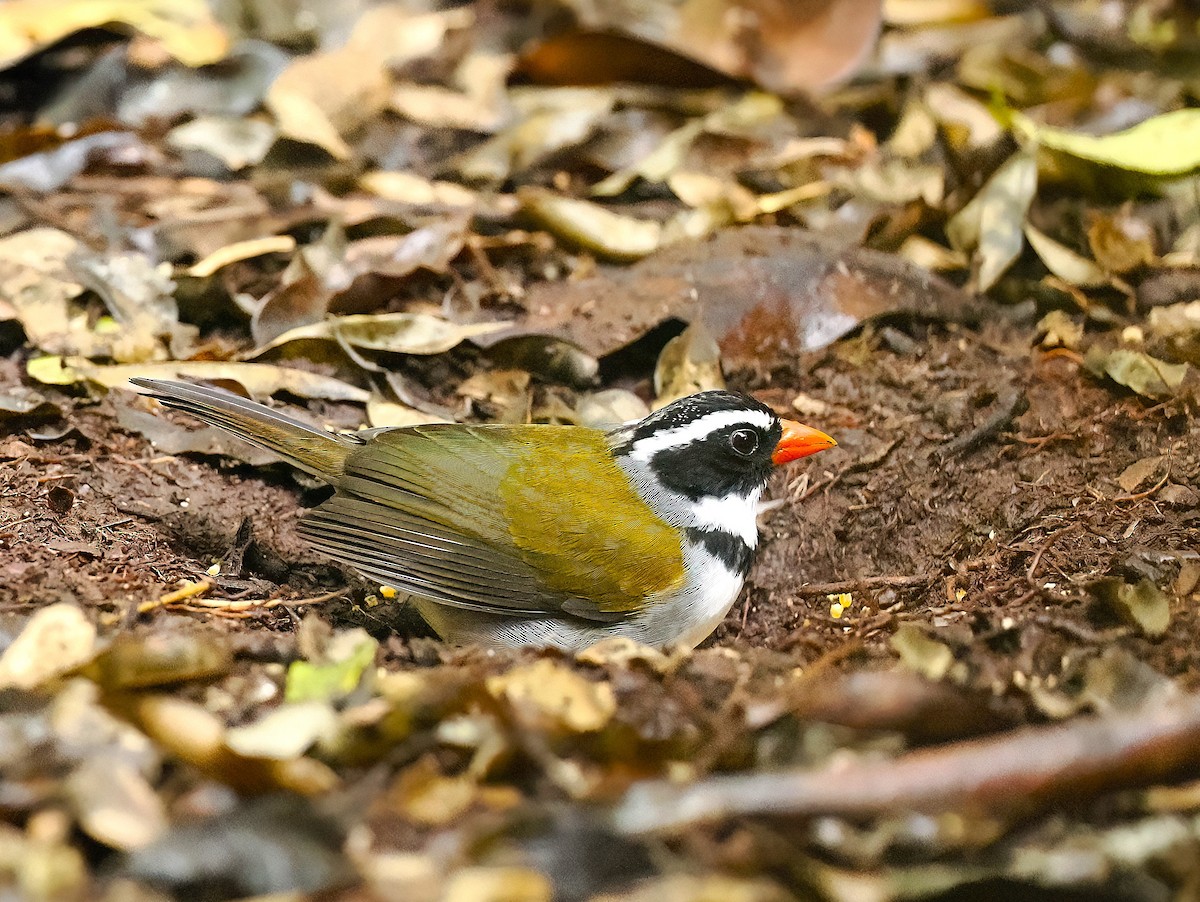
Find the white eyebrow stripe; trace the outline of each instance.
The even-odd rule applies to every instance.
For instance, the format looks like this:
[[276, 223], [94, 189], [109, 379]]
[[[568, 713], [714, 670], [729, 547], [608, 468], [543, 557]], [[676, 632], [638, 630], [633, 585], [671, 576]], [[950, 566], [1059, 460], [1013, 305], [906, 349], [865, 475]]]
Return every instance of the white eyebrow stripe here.
[[629, 456], [636, 460], [646, 462], [659, 451], [684, 446], [704, 438], [711, 433], [726, 427], [737, 425], [745, 425], [759, 427], [765, 431], [771, 428], [775, 418], [767, 412], [758, 410], [723, 410], [707, 414], [690, 423], [661, 431], [634, 441]]

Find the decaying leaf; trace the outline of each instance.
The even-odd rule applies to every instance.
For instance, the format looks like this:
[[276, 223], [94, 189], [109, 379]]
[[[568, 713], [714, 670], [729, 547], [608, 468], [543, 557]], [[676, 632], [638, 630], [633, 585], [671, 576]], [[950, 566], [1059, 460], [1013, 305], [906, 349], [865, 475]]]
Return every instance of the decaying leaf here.
[[1169, 597], [1150, 580], [1146, 578], [1132, 585], [1118, 579], [1108, 579], [1092, 586], [1092, 592], [1099, 601], [1106, 605], [1123, 620], [1135, 626], [1141, 633], [1149, 638], [1158, 638], [1164, 635], [1169, 627], [1171, 614]]
[[432, 13], [414, 13], [399, 6], [379, 6], [365, 10], [343, 47], [297, 59], [273, 82], [266, 99], [266, 106], [275, 116], [281, 135], [321, 147], [337, 159], [349, 159], [352, 151], [344, 139], [386, 105], [390, 91], [388, 68], [433, 53], [441, 44], [449, 30], [467, 25], [474, 15], [468, 8]]
[[1167, 459], [1167, 455], [1156, 455], [1149, 457], [1143, 458], [1129, 465], [1117, 478], [1117, 482], [1126, 493], [1133, 492], [1154, 479], [1160, 474]]
[[1141, 395], [1158, 400], [1162, 400], [1173, 397], [1182, 384], [1189, 371], [1188, 364], [1172, 364], [1140, 351], [1124, 348], [1109, 350], [1095, 344], [1085, 355], [1084, 365], [1095, 375], [1107, 377]]
[[289, 253], [296, 248], [296, 240], [288, 235], [279, 235], [247, 240], [233, 243], [213, 252], [189, 267], [185, 271], [187, 275], [197, 278], [207, 278], [213, 276], [221, 269], [234, 263], [272, 253]]
[[947, 676], [955, 660], [953, 652], [948, 646], [930, 637], [916, 625], [905, 623], [900, 626], [889, 642], [905, 666], [931, 680], [941, 680]]
[[787, 93], [826, 87], [849, 77], [871, 49], [880, 26], [881, 2], [874, 0], [796, 0], [787, 5], [761, 0], [690, 0], [680, 3], [650, 3], [633, 15], [625, 4], [570, 3], [580, 17], [582, 29], [545, 38], [526, 53], [521, 68], [541, 81], [593, 84], [624, 80], [697, 85], [712, 84], [712, 79], [672, 58], [673, 53], [697, 61], [730, 77], [753, 80], [769, 89]]

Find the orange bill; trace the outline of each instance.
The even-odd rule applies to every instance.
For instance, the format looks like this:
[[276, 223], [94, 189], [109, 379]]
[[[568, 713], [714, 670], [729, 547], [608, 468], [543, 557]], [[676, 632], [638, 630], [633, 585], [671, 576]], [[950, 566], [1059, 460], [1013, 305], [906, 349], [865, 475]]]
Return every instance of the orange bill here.
[[836, 441], [824, 433], [798, 422], [784, 419], [781, 423], [783, 427], [783, 434], [772, 455], [773, 464], [779, 465], [811, 455], [837, 445]]

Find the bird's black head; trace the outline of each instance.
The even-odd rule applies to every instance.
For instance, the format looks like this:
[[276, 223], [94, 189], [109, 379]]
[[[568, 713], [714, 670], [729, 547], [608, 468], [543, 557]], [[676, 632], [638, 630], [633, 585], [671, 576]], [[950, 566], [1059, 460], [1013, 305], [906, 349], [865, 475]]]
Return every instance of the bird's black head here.
[[748, 496], [765, 485], [773, 464], [773, 456], [784, 435], [784, 423], [764, 404], [743, 394], [723, 391], [708, 391], [680, 399], [650, 415], [624, 434], [616, 452], [617, 456], [628, 456], [645, 464], [665, 488], [693, 500], [707, 496], [724, 497], [731, 494]]

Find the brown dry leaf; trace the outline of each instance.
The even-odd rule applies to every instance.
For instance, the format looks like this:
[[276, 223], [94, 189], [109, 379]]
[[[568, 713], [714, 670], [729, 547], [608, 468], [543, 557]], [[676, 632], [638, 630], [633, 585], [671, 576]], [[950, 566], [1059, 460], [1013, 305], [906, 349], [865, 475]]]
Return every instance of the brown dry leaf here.
[[660, 409], [673, 401], [691, 394], [726, 387], [720, 359], [720, 349], [715, 339], [701, 321], [687, 327], [684, 332], [669, 341], [660, 353], [654, 373], [655, 409]]
[[42, 350], [60, 353], [88, 353], [92, 344], [86, 328], [73, 321], [75, 314], [69, 303], [85, 290], [67, 266], [67, 260], [82, 247], [73, 236], [54, 228], [40, 227], [20, 232], [0, 239], [0, 282], [4, 287], [5, 297], [12, 306], [32, 345]]
[[595, 276], [550, 284], [534, 284], [527, 293], [525, 329], [562, 336], [596, 357], [607, 356], [668, 320], [703, 321], [719, 342], [724, 363], [732, 370], [743, 366], [769, 368], [793, 360], [798, 352], [824, 347], [873, 316], [904, 311], [950, 318], [980, 314], [970, 298], [945, 282], [889, 254], [854, 248], [817, 234], [793, 228], [750, 226], [723, 230], [704, 240], [679, 242], [627, 267], [600, 267]]
[[881, 0], [684, 0], [680, 3], [644, 1], [632, 8], [625, 3], [570, 3], [579, 18], [580, 29], [543, 40], [526, 53], [521, 69], [542, 81], [592, 84], [629, 81], [707, 86], [713, 79], [676, 61], [674, 54], [699, 62], [731, 78], [752, 80], [772, 91], [791, 93], [828, 87], [850, 77], [872, 49], [881, 24]]
[[507, 672], [487, 679], [487, 689], [493, 696], [507, 701], [518, 715], [526, 719], [534, 726], [541, 729], [564, 729], [570, 732], [594, 732], [604, 728], [616, 712], [616, 699], [610, 683], [589, 681], [571, 669], [548, 659], [542, 659], [532, 664], [518, 666]]
[[211, 173], [216, 177], [238, 172], [261, 163], [279, 135], [272, 124], [254, 118], [211, 116], [198, 117], [173, 128], [165, 137], [166, 144], [182, 156], [187, 170], [196, 173]]
[[214, 18], [209, 4], [202, 0], [8, 0], [0, 8], [0, 68], [6, 68], [21, 59], [76, 32], [116, 24], [128, 26], [158, 42], [166, 52], [185, 65], [196, 67], [219, 62], [228, 52], [228, 37]]
[[49, 680], [70, 672], [87, 663], [95, 654], [96, 628], [77, 606], [64, 602], [42, 608], [31, 617], [15, 640], [0, 654], [0, 688], [33, 689]]
[[431, 757], [425, 757], [405, 769], [388, 791], [388, 800], [407, 817], [418, 823], [431, 826], [444, 826], [453, 822], [474, 803], [479, 793], [479, 787], [475, 780], [466, 775], [448, 776], [442, 773], [436, 762]]
[[1167, 459], [1166, 455], [1157, 455], [1140, 459], [1127, 467], [1117, 478], [1117, 483], [1127, 493], [1133, 492], [1145, 484], [1157, 478], [1161, 472], [1164, 463]]
[[750, 133], [780, 118], [784, 112], [782, 101], [776, 96], [759, 92], [746, 92], [700, 118], [693, 118], [669, 134], [658, 146], [639, 161], [613, 173], [593, 187], [592, 194], [599, 196], [614, 196], [622, 193], [638, 179], [653, 184], [663, 183], [683, 165], [692, 147], [700, 136], [707, 132], [726, 135], [738, 135]]
[[251, 333], [257, 345], [265, 347], [291, 329], [321, 322], [331, 311], [355, 312], [376, 309], [395, 294], [398, 282], [421, 270], [443, 273], [463, 249], [466, 239], [466, 225], [461, 217], [450, 216], [432, 225], [401, 235], [380, 235], [347, 243], [340, 227], [328, 227], [320, 241], [306, 246], [293, 258], [278, 287], [263, 298], [251, 319]]
[[1109, 276], [1099, 265], [1051, 238], [1027, 222], [1024, 227], [1024, 233], [1031, 246], [1050, 272], [1067, 283], [1082, 287], [1095, 287], [1107, 284], [1111, 281]]
[[453, 421], [433, 415], [401, 403], [387, 400], [374, 395], [367, 401], [367, 419], [372, 428], [395, 428], [436, 423], [445, 423]]
[[170, 277], [172, 268], [169, 263], [154, 264], [144, 255], [136, 253], [96, 254], [81, 250], [67, 259], [68, 266], [79, 282], [99, 295], [109, 310], [118, 328], [112, 333], [106, 355], [121, 363], [137, 363], [173, 357], [187, 356], [192, 342], [198, 333], [194, 327], [180, 324], [174, 294], [175, 284]]
[[395, 4], [367, 8], [343, 47], [296, 59], [273, 83], [264, 102], [276, 119], [282, 136], [321, 147], [337, 159], [349, 159], [353, 153], [344, 138], [365, 124], [386, 105], [390, 91], [389, 69], [437, 52], [449, 31], [468, 26], [474, 18], [471, 10], [465, 8], [436, 13], [415, 14]]
[[626, 389], [608, 389], [583, 395], [577, 404], [576, 419], [579, 424], [596, 428], [608, 428], [626, 423], [638, 421], [649, 415], [651, 408], [639, 397]]
[[102, 753], [87, 758], [66, 782], [67, 794], [81, 828], [93, 839], [111, 848], [126, 851], [143, 847], [158, 839], [165, 831], [168, 825], [164, 803], [152, 786], [129, 758], [119, 753]]
[[360, 187], [383, 199], [400, 203], [424, 206], [469, 207], [477, 203], [477, 195], [472, 191], [453, 182], [429, 180], [408, 172], [378, 171], [365, 172], [359, 179]]
[[371, 395], [367, 391], [337, 379], [310, 372], [262, 363], [214, 361], [181, 361], [158, 363], [103, 366], [95, 365], [84, 359], [47, 356], [31, 360], [26, 368], [30, 376], [43, 383], [66, 385], [88, 380], [108, 388], [128, 388], [128, 379], [137, 376], [162, 379], [188, 379], [214, 382], [229, 381], [239, 383], [251, 396], [264, 397], [283, 391], [302, 397], [365, 403]]
[[581, 143], [591, 135], [601, 121], [612, 111], [616, 98], [612, 91], [576, 88], [565, 88], [556, 90], [514, 91], [512, 97], [519, 117], [516, 122], [461, 156], [453, 163], [454, 169], [468, 182], [499, 183], [533, 166], [550, 155]]
[[988, 18], [992, 13], [990, 4], [981, 0], [884, 0], [883, 9], [884, 20], [888, 25], [902, 27], [976, 21]]
[[1087, 238], [1093, 254], [1098, 264], [1109, 273], [1124, 274], [1136, 269], [1153, 264], [1157, 259], [1151, 225], [1126, 209], [1112, 214], [1094, 213], [1087, 230]]

